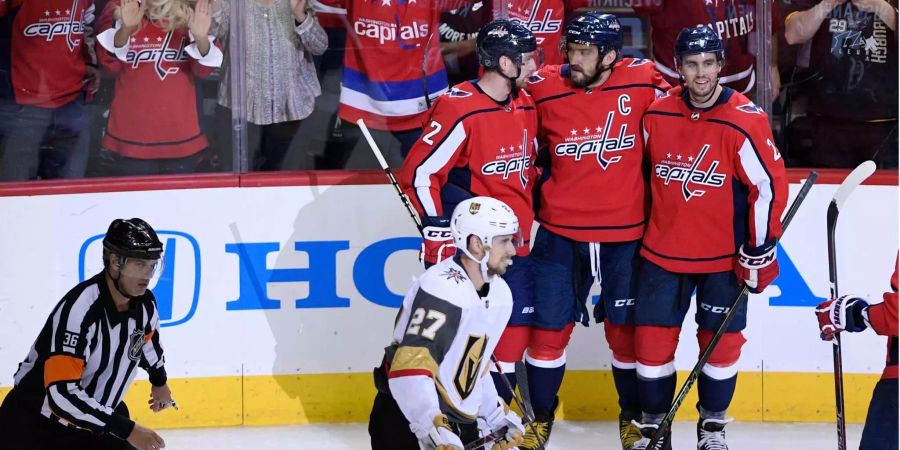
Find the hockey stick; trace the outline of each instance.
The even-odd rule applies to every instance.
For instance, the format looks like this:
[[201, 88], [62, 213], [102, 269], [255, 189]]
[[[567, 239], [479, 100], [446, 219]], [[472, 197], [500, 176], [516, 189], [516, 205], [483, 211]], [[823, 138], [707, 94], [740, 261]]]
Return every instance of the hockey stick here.
[[464, 446], [464, 450], [481, 450], [485, 446], [492, 444], [498, 441], [504, 437], [508, 431], [508, 427], [502, 427], [502, 428], [489, 434], [485, 436], [475, 440], [469, 443]]
[[427, 39], [424, 51], [422, 65], [422, 75], [424, 96], [425, 98], [426, 109], [431, 109], [432, 103], [430, 96], [428, 84], [428, 57], [432, 41], [434, 37], [434, 33], [433, 32], [429, 34]]
[[[855, 168], [845, 179], [838, 188], [829, 205], [827, 212], [827, 240], [830, 293], [832, 299], [839, 297], [836, 252], [836, 225], [840, 211], [850, 194], [864, 181], [874, 173], [876, 166], [873, 161], [866, 161]], [[838, 443], [838, 449], [843, 450], [847, 449], [843, 385], [842, 356], [840, 334], [835, 334], [832, 340], [836, 410], [836, 419]]]
[[417, 213], [413, 207], [408, 197], [404, 194], [387, 163], [383, 155], [371, 134], [363, 119], [357, 119], [357, 123], [375, 156], [400, 198], [417, 227], [420, 231], [422, 228], [422, 224]]
[[517, 406], [522, 412], [525, 420], [524, 425], [530, 428], [535, 437], [538, 442], [538, 448], [541, 450], [545, 450], [545, 444], [538, 434], [534, 424], [534, 417], [531, 416], [523, 401], [519, 397], [515, 390], [507, 378], [498, 360], [491, 354], [491, 359], [495, 366], [505, 386], [511, 393], [513, 399]]
[[[653, 436], [647, 449], [656, 449], [656, 445], [670, 427], [675, 415], [698, 377], [701, 370], [706, 364], [717, 344], [736, 315], [749, 293], [749, 287], [745, 284], [738, 296], [733, 302], [722, 323], [706, 348], [703, 352], [684, 383], [669, 410]], [[782, 223], [782, 234], [786, 230], [803, 201], [819, 175], [814, 171], [811, 172], [792, 203]]]

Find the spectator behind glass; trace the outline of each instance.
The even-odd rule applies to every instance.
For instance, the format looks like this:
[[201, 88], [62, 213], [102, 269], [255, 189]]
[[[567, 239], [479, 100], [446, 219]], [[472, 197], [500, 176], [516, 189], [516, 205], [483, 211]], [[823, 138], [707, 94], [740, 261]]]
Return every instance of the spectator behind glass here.
[[103, 138], [100, 159], [101, 173], [107, 176], [188, 173], [193, 172], [209, 143], [199, 127], [194, 75], [207, 76], [222, 63], [223, 53], [214, 44], [215, 38], [209, 34], [212, 19], [208, 0], [142, 0], [110, 0], [98, 22], [98, 55], [104, 68], [116, 75], [115, 93], [110, 109], [107, 132]]
[[[313, 110], [315, 99], [321, 92], [312, 57], [322, 55], [328, 47], [327, 36], [306, 0], [236, 0], [244, 10], [243, 36], [245, 53], [243, 63], [246, 68], [246, 119], [249, 123], [250, 167], [255, 171], [280, 170], [285, 156], [300, 126], [301, 120], [309, 116]], [[227, 0], [212, 0], [215, 19], [214, 32], [221, 42], [227, 37], [230, 23], [230, 6]], [[219, 87], [218, 103], [227, 108], [231, 108], [229, 65], [226, 58], [224, 75]]]
[[99, 85], [93, 48], [94, 5], [92, 0], [48, 0], [42, 1], [0, 0], [0, 80], [0, 181], [20, 181], [41, 178], [80, 178], [86, 170], [89, 136], [89, 123], [85, 103]]
[[880, 168], [897, 168], [898, 146], [897, 122], [898, 116], [897, 12], [895, 0], [890, 3], [884, 0], [793, 0], [790, 12], [785, 20], [785, 37], [788, 44], [809, 44], [809, 67], [817, 73], [808, 95], [807, 117], [793, 121], [788, 131], [791, 153], [798, 152], [799, 162], [816, 166], [849, 168], [872, 158]]
[[[685, 28], [693, 27], [699, 24], [707, 24], [716, 31], [725, 44], [727, 61], [720, 74], [719, 82], [751, 98], [757, 81], [756, 60], [756, 33], [757, 27], [756, 0], [719, 0], [715, 1], [683, 0], [639, 0], [632, 3], [632, 7], [637, 14], [650, 19], [653, 57], [658, 69], [672, 86], [680, 85], [680, 78], [674, 66], [674, 52], [676, 36]], [[781, 82], [777, 68], [773, 61], [770, 81], [773, 93], [779, 93]], [[773, 0], [772, 11], [772, 33], [780, 22], [777, 8]], [[575, 0], [580, 3], [589, 5], [599, 3], [599, 0]]]
[[361, 118], [365, 120], [388, 163], [398, 168], [411, 147], [420, 136], [427, 109], [426, 93], [432, 100], [448, 90], [448, 79], [441, 54], [438, 33], [440, 13], [474, 3], [474, 0], [429, 0], [425, 1], [387, 0], [317, 0], [321, 5], [335, 11], [345, 10], [347, 28], [346, 49], [339, 112], [341, 146], [334, 146], [323, 160], [323, 168], [369, 168], [379, 166], [355, 122]]
[[587, 0], [497, 0], [493, 2], [493, 18], [508, 18], [524, 24], [535, 36], [541, 52], [542, 62], [547, 65], [556, 65], [564, 63], [564, 54], [560, 46], [563, 31], [565, 24], [566, 14], [581, 6]]
[[481, 27], [490, 20], [490, 8], [484, 6], [484, 0], [473, 4], [463, 6], [458, 9], [442, 12], [439, 31], [440, 35], [441, 49], [446, 67], [450, 85], [454, 85], [477, 78], [479, 74], [479, 68], [475, 44], [475, 40]]

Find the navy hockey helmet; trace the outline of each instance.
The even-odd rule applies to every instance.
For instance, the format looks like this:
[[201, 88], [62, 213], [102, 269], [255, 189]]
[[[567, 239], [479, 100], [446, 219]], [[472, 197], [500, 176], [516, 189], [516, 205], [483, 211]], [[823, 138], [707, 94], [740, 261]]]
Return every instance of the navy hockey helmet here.
[[597, 46], [601, 57], [611, 50], [620, 53], [623, 45], [622, 27], [617, 17], [611, 14], [605, 14], [594, 11], [589, 11], [577, 17], [566, 27], [565, 42]]
[[675, 62], [678, 66], [684, 56], [703, 53], [715, 53], [717, 61], [723, 61], [725, 58], [725, 52], [723, 43], [716, 32], [707, 25], [699, 25], [692, 28], [684, 28], [677, 36], [675, 47]]
[[495, 69], [499, 67], [501, 56], [509, 57], [518, 67], [523, 64], [523, 54], [535, 51], [537, 47], [537, 42], [533, 33], [524, 26], [515, 21], [505, 20], [495, 20], [482, 27], [477, 36], [476, 44], [479, 62], [485, 69]]
[[159, 260], [163, 251], [163, 245], [153, 228], [146, 222], [138, 217], [131, 219], [116, 219], [111, 223], [103, 240], [103, 248], [109, 252], [117, 254], [125, 258], [133, 258], [149, 260]]

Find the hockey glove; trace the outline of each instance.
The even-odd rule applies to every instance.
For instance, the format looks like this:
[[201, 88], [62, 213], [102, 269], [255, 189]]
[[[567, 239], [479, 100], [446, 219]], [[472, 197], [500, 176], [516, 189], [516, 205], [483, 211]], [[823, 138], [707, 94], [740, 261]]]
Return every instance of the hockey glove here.
[[779, 268], [776, 256], [776, 245], [775, 241], [770, 241], [759, 247], [749, 248], [744, 245], [741, 246], [735, 266], [735, 272], [738, 279], [742, 282], [747, 285], [751, 292], [757, 294], [763, 292], [779, 274]]
[[834, 335], [842, 331], [857, 332], [865, 330], [868, 326], [868, 303], [863, 299], [844, 295], [837, 299], [832, 299], [822, 303], [815, 310], [818, 319], [822, 340], [831, 341], [834, 337]]
[[431, 450], [464, 450], [464, 446], [459, 438], [451, 429], [447, 416], [443, 414], [436, 415], [431, 424], [417, 424], [411, 423], [410, 428], [419, 441], [421, 448]]
[[449, 219], [433, 216], [425, 216], [422, 221], [423, 248], [421, 258], [425, 265], [426, 269], [438, 263], [444, 259], [450, 258], [454, 256], [456, 252], [456, 248], [453, 242], [451, 232], [449, 225]]
[[504, 402], [498, 400], [498, 407], [487, 417], [485, 417], [485, 422], [492, 433], [506, 428], [507, 430], [505, 435], [491, 446], [491, 450], [506, 450], [513, 449], [524, 443], [524, 437], [525, 429], [521, 419], [515, 412], [510, 410]]

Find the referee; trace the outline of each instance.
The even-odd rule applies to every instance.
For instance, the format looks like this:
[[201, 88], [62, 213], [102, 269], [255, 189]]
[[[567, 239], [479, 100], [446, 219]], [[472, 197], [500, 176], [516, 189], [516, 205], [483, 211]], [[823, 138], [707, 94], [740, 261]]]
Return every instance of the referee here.
[[0, 407], [0, 434], [5, 448], [15, 450], [57, 449], [74, 450], [156, 450], [166, 447], [163, 439], [155, 432], [130, 420], [128, 409], [122, 399], [133, 380], [138, 366], [147, 371], [152, 385], [150, 407], [155, 413], [174, 404], [167, 381], [162, 348], [159, 339], [159, 319], [154, 296], [147, 286], [159, 271], [163, 246], [151, 226], [137, 217], [129, 220], [117, 219], [112, 222], [103, 241], [104, 271], [76, 286], [56, 305], [29, 352], [15, 374], [15, 385]]

